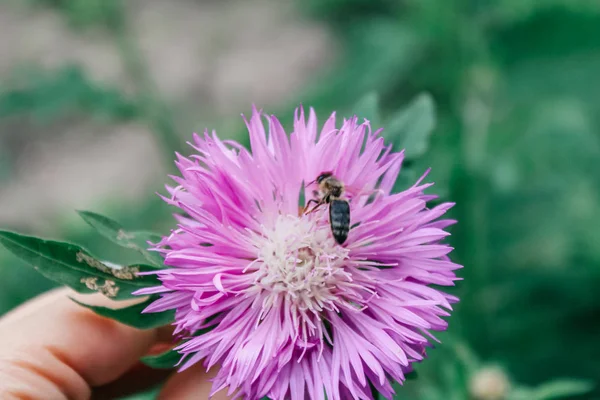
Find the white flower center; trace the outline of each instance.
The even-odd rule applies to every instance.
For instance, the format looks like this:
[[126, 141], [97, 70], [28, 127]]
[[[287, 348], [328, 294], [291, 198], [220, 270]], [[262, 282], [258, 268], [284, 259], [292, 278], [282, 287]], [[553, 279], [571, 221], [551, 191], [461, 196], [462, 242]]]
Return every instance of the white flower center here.
[[336, 243], [332, 236], [329, 225], [323, 213], [316, 213], [309, 216], [279, 216], [273, 227], [264, 229], [263, 236], [256, 236], [256, 245], [259, 250], [257, 270], [255, 274], [255, 289], [263, 295], [263, 309], [268, 309], [283, 302], [295, 306], [299, 312], [309, 311], [317, 314], [324, 309], [337, 310], [339, 284], [348, 284], [352, 281], [350, 273], [343, 269], [349, 251]]

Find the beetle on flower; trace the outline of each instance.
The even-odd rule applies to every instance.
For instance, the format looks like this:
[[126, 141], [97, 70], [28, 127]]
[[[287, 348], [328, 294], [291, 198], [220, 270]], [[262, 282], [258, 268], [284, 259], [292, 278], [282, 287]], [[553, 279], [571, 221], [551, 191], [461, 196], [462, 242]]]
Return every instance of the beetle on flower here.
[[[459, 266], [447, 258], [452, 248], [441, 242], [448, 234], [444, 229], [455, 221], [440, 218], [453, 204], [447, 202], [428, 209], [427, 202], [437, 197], [423, 193], [431, 184], [422, 183], [422, 178], [407, 190], [392, 195], [392, 189], [402, 166], [403, 152], [393, 153], [378, 131], [373, 131], [368, 121], [359, 124], [357, 116], [344, 121], [338, 130], [334, 113], [319, 131], [315, 113], [311, 108], [307, 122], [302, 107], [296, 112], [292, 134], [288, 136], [279, 121], [254, 109], [251, 119], [246, 121], [250, 137], [251, 152], [236, 142], [220, 140], [215, 133], [194, 136], [192, 146], [197, 153], [188, 158], [178, 155], [177, 164], [182, 177], [173, 177], [177, 187], [167, 187], [170, 194], [165, 200], [185, 212], [176, 216], [179, 226], [155, 246], [164, 256], [167, 268], [156, 272], [162, 286], [140, 290], [138, 294], [161, 293], [161, 298], [146, 308], [145, 313], [176, 309], [175, 333], [186, 340], [175, 349], [182, 354], [181, 370], [202, 361], [206, 368], [220, 368], [213, 384], [213, 393], [226, 389], [232, 395], [246, 399], [351, 399], [373, 399], [373, 389], [389, 400], [393, 395], [392, 381], [403, 382], [413, 363], [422, 360], [433, 336], [430, 332], [446, 330], [447, 324], [441, 317], [447, 316], [456, 298], [430, 285], [453, 286]], [[332, 236], [326, 206], [307, 214], [301, 211], [315, 188], [311, 182], [324, 171], [329, 171], [344, 183], [353, 222], [342, 246]]]

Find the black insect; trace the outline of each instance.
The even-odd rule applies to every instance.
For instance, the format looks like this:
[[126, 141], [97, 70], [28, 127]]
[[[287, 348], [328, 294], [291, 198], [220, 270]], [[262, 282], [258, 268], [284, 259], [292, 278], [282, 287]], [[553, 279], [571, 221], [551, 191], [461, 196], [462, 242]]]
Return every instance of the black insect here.
[[344, 183], [334, 176], [332, 172], [323, 172], [317, 177], [315, 181], [319, 186], [318, 199], [310, 199], [307, 204], [305, 210], [307, 209], [311, 202], [317, 203], [308, 213], [312, 212], [320, 206], [324, 204], [329, 204], [329, 215], [331, 230], [334, 238], [338, 244], [343, 244], [347, 238], [350, 226], [350, 208], [349, 203], [344, 197], [345, 188]]

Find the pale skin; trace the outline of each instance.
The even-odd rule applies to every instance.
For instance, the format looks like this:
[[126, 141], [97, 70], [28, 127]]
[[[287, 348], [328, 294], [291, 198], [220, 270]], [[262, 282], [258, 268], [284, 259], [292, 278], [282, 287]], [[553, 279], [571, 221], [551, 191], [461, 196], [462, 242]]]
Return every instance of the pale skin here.
[[[100, 316], [68, 299], [73, 296], [84, 303], [112, 307], [123, 302], [116, 303], [100, 295], [79, 295], [68, 289], [56, 289], [33, 299], [0, 318], [0, 399], [109, 399], [132, 393], [166, 380], [158, 399], [208, 399], [214, 369], [207, 373], [200, 363], [182, 373], [152, 370], [140, 364], [138, 360], [142, 356], [163, 351], [170, 341], [169, 329], [138, 330]], [[228, 399], [222, 391], [213, 396], [214, 400]]]

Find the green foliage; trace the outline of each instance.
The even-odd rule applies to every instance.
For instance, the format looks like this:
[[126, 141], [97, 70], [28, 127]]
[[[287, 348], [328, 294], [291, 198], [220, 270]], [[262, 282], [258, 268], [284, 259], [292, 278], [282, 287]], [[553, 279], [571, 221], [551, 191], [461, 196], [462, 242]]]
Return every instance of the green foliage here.
[[429, 94], [421, 94], [414, 99], [406, 108], [400, 110], [392, 115], [387, 122], [385, 129], [386, 138], [394, 144], [396, 149], [404, 149], [406, 160], [414, 160], [424, 155], [428, 149], [430, 137], [435, 125], [435, 110], [433, 100]]
[[[347, 59], [341, 60], [345, 68], [335, 69], [309, 86], [299, 97], [304, 99], [303, 103], [309, 104], [322, 112], [351, 108], [366, 93], [378, 93], [382, 99], [386, 98], [397, 83], [408, 76], [412, 69], [422, 57], [423, 41], [409, 29], [388, 19], [380, 19], [366, 20], [359, 24], [351, 25], [345, 34], [348, 41]], [[295, 98], [291, 103], [291, 108], [298, 105]]]
[[[414, 184], [418, 178], [418, 172], [413, 163], [426, 153], [430, 145], [430, 137], [435, 126], [436, 114], [433, 100], [429, 94], [423, 93], [414, 98], [408, 105], [392, 113], [386, 118], [384, 135], [394, 146], [395, 151], [405, 151], [405, 159], [403, 168], [394, 188], [394, 192], [406, 189]], [[352, 113], [372, 121], [372, 125], [376, 130], [382, 123], [381, 111], [379, 104], [379, 96], [375, 93], [369, 93], [359, 99], [352, 109]]]
[[144, 364], [152, 368], [157, 369], [169, 369], [174, 368], [175, 365], [181, 361], [182, 355], [176, 351], [171, 349], [165, 352], [155, 355], [142, 357], [140, 361]]
[[[472, 349], [458, 338], [447, 334], [443, 334], [443, 347], [432, 353], [429, 361], [419, 365], [419, 380], [411, 382], [408, 378], [404, 386], [394, 385], [400, 399], [416, 399], [435, 400], [476, 398], [471, 392], [474, 382], [479, 380], [479, 390], [483, 388], [489, 389], [489, 399], [498, 398], [509, 400], [571, 399], [584, 394], [589, 394], [595, 386], [589, 381], [570, 379], [557, 379], [532, 387], [516, 382], [512, 382], [505, 368], [497, 365], [489, 365], [484, 363], [474, 354]], [[484, 374], [486, 376], [483, 381], [485, 385], [480, 384]]]
[[123, 18], [120, 0], [29, 0], [36, 4], [43, 5], [54, 8], [61, 12], [73, 26], [77, 28], [100, 27], [108, 29], [118, 27], [123, 24]]
[[[553, 387], [556, 377], [567, 376], [594, 379], [600, 376], [600, 366], [594, 362], [600, 356], [598, 312], [600, 275], [599, 226], [600, 205], [599, 136], [600, 129], [597, 73], [600, 62], [600, 8], [597, 1], [524, 1], [442, 2], [431, 0], [398, 2], [312, 1], [307, 13], [331, 22], [346, 51], [332, 74], [319, 81], [315, 103], [329, 109], [359, 102], [365, 93], [378, 93], [385, 136], [398, 148], [392, 116], [400, 113], [419, 93], [428, 92], [436, 101], [433, 118], [416, 119], [428, 127], [417, 137], [429, 145], [414, 157], [403, 167], [396, 190], [409, 186], [428, 166], [433, 168], [428, 180], [437, 182], [435, 192], [458, 204], [450, 213], [458, 221], [449, 240], [455, 248], [454, 259], [466, 267], [459, 272], [464, 279], [453, 292], [462, 298], [450, 320], [450, 329], [479, 359], [503, 364], [513, 385], [532, 397], [537, 387]], [[463, 399], [469, 397], [467, 380], [471, 370], [459, 366], [459, 360], [446, 353], [436, 356], [453, 342], [446, 340], [419, 368], [419, 379], [398, 389], [400, 399]], [[571, 393], [556, 391], [556, 397], [598, 398], [598, 387], [591, 394], [587, 383]]]
[[120, 246], [137, 251], [143, 255], [150, 262], [159, 267], [163, 266], [163, 259], [158, 252], [147, 250], [151, 243], [157, 243], [162, 238], [154, 233], [146, 232], [126, 231], [119, 223], [107, 217], [88, 211], [78, 211], [79, 215], [91, 226], [99, 233], [106, 238]]
[[359, 123], [364, 119], [369, 120], [373, 128], [377, 129], [381, 124], [380, 106], [379, 105], [380, 100], [378, 94], [373, 92], [362, 97], [354, 106], [351, 113], [359, 117]]
[[140, 288], [157, 285], [156, 278], [148, 276], [138, 276], [137, 272], [149, 269], [141, 265], [122, 267], [114, 266], [105, 261], [101, 261], [79, 246], [68, 243], [41, 239], [6, 231], [0, 231], [0, 243], [8, 250], [31, 265], [44, 276], [60, 284], [66, 285], [80, 293], [90, 293], [99, 292], [110, 298], [121, 300], [135, 297], [131, 293]]
[[307, 0], [308, 9], [314, 17], [321, 18], [327, 18], [336, 23], [342, 25], [346, 25], [353, 22], [357, 23], [365, 17], [388, 13], [398, 8], [399, 2], [392, 0]]
[[543, 384], [535, 388], [518, 388], [511, 393], [509, 400], [540, 400], [563, 399], [569, 399], [584, 394], [589, 393], [595, 386], [589, 381], [561, 379], [555, 381]]
[[405, 377], [407, 381], [412, 380], [416, 380], [418, 378], [418, 374], [416, 370], [413, 370], [413, 371], [407, 374], [405, 374]]
[[167, 325], [174, 321], [174, 310], [157, 313], [143, 313], [144, 309], [158, 298], [152, 295], [148, 300], [131, 306], [117, 309], [107, 307], [90, 305], [84, 303], [73, 299], [76, 303], [90, 309], [100, 315], [120, 322], [138, 329], [151, 329]]
[[[320, 116], [335, 110], [354, 112], [371, 120], [398, 149], [406, 148], [406, 161], [395, 190], [409, 187], [429, 167], [433, 168], [427, 180], [437, 182], [433, 191], [445, 200], [458, 202], [450, 214], [460, 222], [452, 229], [453, 258], [466, 267], [458, 273], [465, 279], [450, 291], [461, 299], [450, 319], [450, 334], [441, 334], [442, 344], [429, 352], [429, 358], [416, 366], [420, 378], [396, 387], [399, 399], [462, 400], [470, 397], [469, 380], [489, 363], [501, 365], [512, 388], [506, 400], [566, 398], [597, 399], [600, 389], [589, 384], [600, 375], [600, 320], [600, 248], [600, 117], [600, 79], [600, 3], [594, 0], [512, 0], [456, 1], [420, 0], [313, 0], [298, 2], [300, 10], [330, 26], [342, 50], [336, 64], [312, 79], [302, 92], [289, 96], [285, 113], [299, 102], [315, 107]], [[92, 81], [79, 65], [48, 72], [38, 67], [24, 68], [8, 86], [4, 81], [0, 88], [0, 120], [20, 115], [43, 123], [74, 115], [117, 122], [134, 119], [152, 126], [170, 164], [179, 142], [165, 104], [161, 103], [149, 84], [143, 59], [129, 38], [121, 2], [98, 0], [35, 0], [62, 13], [75, 28], [96, 28], [113, 35], [140, 96], [130, 98], [117, 89]], [[44, 241], [45, 256], [38, 254], [39, 248], [5, 232], [1, 242], [26, 259], [45, 265], [44, 272], [63, 284], [69, 282], [85, 292], [76, 275], [93, 272], [76, 270], [68, 245]], [[0, 301], [2, 311], [51, 286], [20, 267], [14, 260], [0, 254], [0, 271], [3, 284]], [[165, 233], [173, 224], [162, 205], [139, 204], [134, 210], [118, 202], [114, 205], [115, 215], [128, 226], [158, 227]], [[111, 219], [83, 211], [83, 218], [103, 235], [124, 249], [142, 248], [157, 238], [124, 230]], [[70, 225], [62, 233], [111, 260], [122, 254]], [[7, 182], [15, 172], [13, 154], [0, 148], [0, 182]], [[141, 251], [155, 266], [163, 266], [157, 252]], [[55, 268], [59, 264], [70, 273], [57, 274]], [[167, 353], [164, 367], [173, 364]]]
[[92, 117], [105, 121], [123, 121], [131, 119], [138, 113], [135, 104], [116, 89], [100, 85], [90, 80], [80, 66], [70, 65], [54, 71], [45, 71], [35, 67], [15, 71], [9, 85], [0, 84], [0, 118], [18, 115], [28, 115], [43, 124], [59, 118], [79, 113], [89, 113]]

